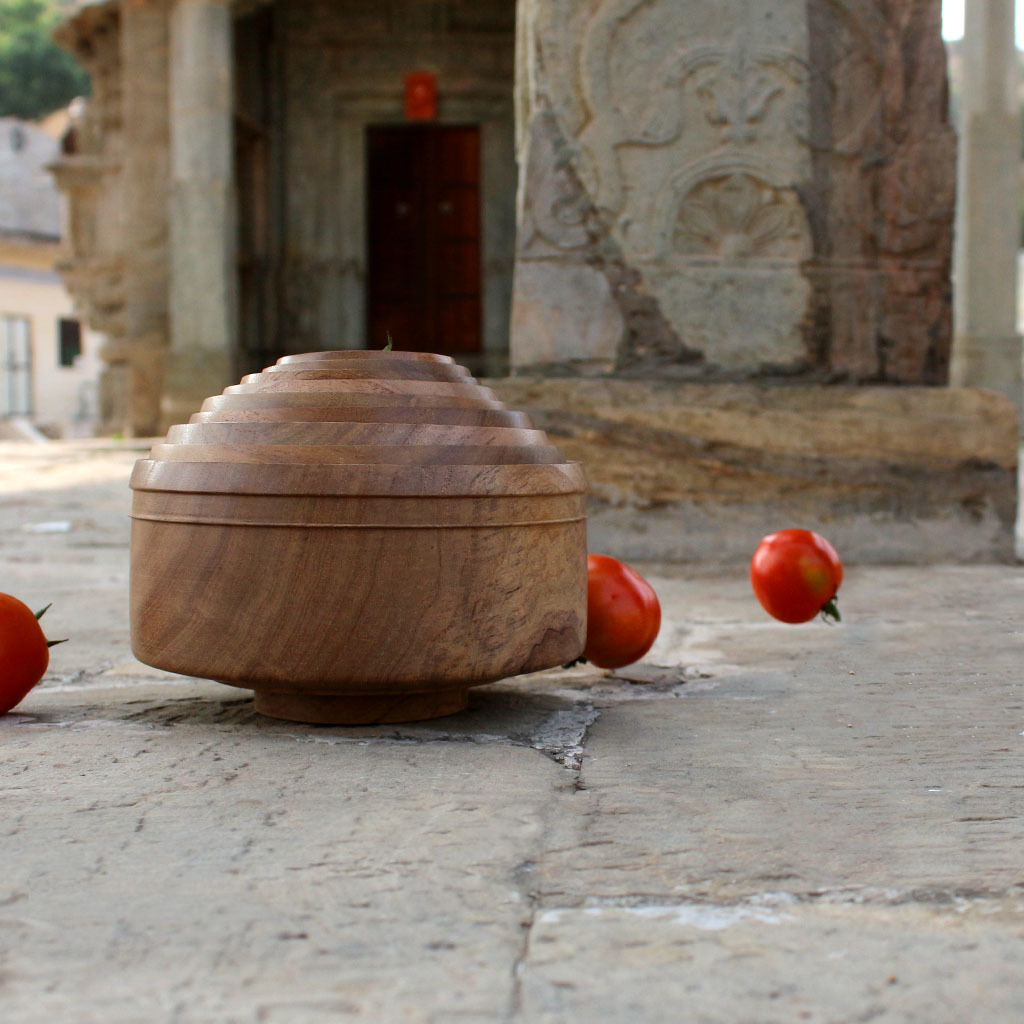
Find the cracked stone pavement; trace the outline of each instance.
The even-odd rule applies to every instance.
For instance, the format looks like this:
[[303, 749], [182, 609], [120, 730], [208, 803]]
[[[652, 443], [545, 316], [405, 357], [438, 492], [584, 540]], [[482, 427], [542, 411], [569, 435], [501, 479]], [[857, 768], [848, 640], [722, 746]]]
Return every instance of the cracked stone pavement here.
[[344, 1021], [462, 1024], [594, 1022], [1018, 1022], [1024, 1019], [1024, 695], [1021, 681], [1024, 574], [1014, 566], [850, 567], [841, 597], [843, 624], [790, 627], [769, 621], [754, 601], [742, 567], [643, 565], [666, 611], [662, 636], [645, 662], [612, 676], [582, 665], [478, 688], [466, 713], [422, 724], [345, 729], [276, 722], [254, 714], [246, 691], [148, 669], [130, 656], [127, 620], [128, 472], [138, 453], [131, 444], [0, 445], [0, 587], [38, 607], [52, 600], [46, 629], [72, 641], [54, 648], [48, 676], [14, 713], [0, 718], [0, 1019], [17, 1024], [299, 1024]]

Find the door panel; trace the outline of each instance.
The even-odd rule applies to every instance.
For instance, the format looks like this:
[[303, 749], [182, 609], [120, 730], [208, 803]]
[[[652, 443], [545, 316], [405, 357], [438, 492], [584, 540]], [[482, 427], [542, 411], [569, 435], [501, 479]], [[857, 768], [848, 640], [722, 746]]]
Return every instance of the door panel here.
[[279, 145], [274, 119], [279, 83], [273, 56], [280, 15], [270, 6], [256, 9], [234, 21], [234, 143], [238, 276], [238, 346], [235, 369], [238, 376], [262, 369], [287, 352], [279, 336], [278, 253], [280, 246], [277, 201], [281, 183], [276, 168]]
[[389, 332], [397, 349], [458, 354], [481, 351], [481, 314], [479, 134], [478, 126], [403, 125], [370, 127], [367, 132], [368, 174], [368, 347], [382, 348]]

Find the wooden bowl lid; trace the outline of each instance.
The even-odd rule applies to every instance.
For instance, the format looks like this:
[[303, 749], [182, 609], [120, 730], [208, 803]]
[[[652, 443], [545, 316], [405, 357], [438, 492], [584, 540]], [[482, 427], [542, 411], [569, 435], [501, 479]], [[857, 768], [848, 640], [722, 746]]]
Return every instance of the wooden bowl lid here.
[[234, 444], [315, 445], [330, 444], [391, 446], [434, 444], [457, 445], [548, 445], [544, 431], [511, 427], [467, 426], [432, 423], [376, 423], [251, 421], [245, 422], [193, 423], [173, 426], [165, 437], [168, 444]]
[[313, 361], [362, 362], [376, 360], [386, 360], [391, 363], [410, 362], [457, 365], [453, 357], [441, 354], [395, 350], [367, 350], [339, 349], [293, 354], [279, 358], [275, 365], [281, 366]]
[[151, 458], [174, 461], [227, 463], [232, 462], [250, 462], [260, 464], [282, 463], [339, 465], [360, 464], [397, 465], [481, 465], [494, 466], [560, 462], [564, 457], [556, 447], [545, 445], [516, 445], [512, 446], [440, 444], [347, 445], [343, 444], [265, 444], [233, 443], [229, 444], [157, 444], [152, 447]]
[[496, 399], [495, 393], [491, 389], [477, 384], [427, 380], [377, 379], [368, 380], [320, 378], [295, 380], [285, 375], [263, 377], [261, 373], [253, 381], [227, 387], [223, 394], [235, 394], [273, 392], [315, 392], [372, 394], [415, 395], [439, 398], [473, 398]]
[[473, 379], [466, 368], [457, 365], [420, 363], [389, 364], [381, 360], [365, 360], [358, 363], [324, 360], [271, 366], [257, 374], [251, 374], [242, 378], [242, 384], [262, 380], [285, 379], [386, 379], [443, 381], [455, 383], [473, 383]]
[[262, 464], [240, 462], [223, 464], [145, 459], [136, 462], [131, 479], [131, 488], [139, 490], [218, 494], [320, 496], [405, 497], [487, 497], [585, 493], [586, 483], [582, 465], [576, 462], [544, 464], [486, 466], [477, 465], [407, 466], [386, 465]]
[[364, 408], [458, 408], [504, 410], [504, 405], [498, 399], [445, 397], [429, 395], [372, 394], [347, 391], [289, 392], [279, 390], [275, 392], [252, 391], [236, 393], [226, 393], [206, 399], [201, 408], [202, 412], [220, 409], [254, 409], [315, 407]]
[[524, 412], [499, 409], [402, 406], [375, 407], [331, 406], [288, 406], [251, 409], [213, 409], [193, 414], [189, 423], [236, 422], [320, 422], [432, 424], [532, 428], [532, 421]]
[[506, 409], [490, 389], [479, 384], [449, 357], [427, 353], [371, 352], [305, 353], [289, 357], [208, 399], [191, 423], [175, 425], [133, 472], [132, 487], [137, 490], [248, 495], [268, 494], [426, 497], [567, 494], [583, 495], [585, 484], [580, 466], [570, 462], [524, 414]]

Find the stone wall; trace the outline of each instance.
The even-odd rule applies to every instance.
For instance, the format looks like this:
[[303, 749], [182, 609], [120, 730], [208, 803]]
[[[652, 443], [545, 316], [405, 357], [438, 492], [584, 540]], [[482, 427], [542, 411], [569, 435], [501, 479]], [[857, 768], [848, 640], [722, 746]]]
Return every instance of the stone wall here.
[[62, 236], [61, 212], [59, 196], [45, 170], [56, 154], [57, 144], [51, 135], [36, 125], [14, 117], [0, 117], [0, 238], [20, 236], [46, 242], [54, 242]]
[[521, 181], [511, 360], [518, 367], [679, 377], [806, 376], [824, 380], [942, 383], [946, 380], [950, 339], [950, 253], [955, 174], [955, 140], [947, 119], [945, 63], [937, 1], [830, 0], [689, 0], [520, 0], [519, 75]]

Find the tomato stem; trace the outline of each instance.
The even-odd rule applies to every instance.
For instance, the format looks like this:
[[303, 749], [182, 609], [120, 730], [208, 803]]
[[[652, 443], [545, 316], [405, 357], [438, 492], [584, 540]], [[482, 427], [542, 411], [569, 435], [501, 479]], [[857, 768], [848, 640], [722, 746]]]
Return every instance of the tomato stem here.
[[392, 350], [393, 346], [393, 342], [391, 337], [390, 332], [386, 332], [387, 339], [387, 343], [383, 350], [384, 351], [388, 351]]
[[43, 608], [35, 613], [35, 617], [37, 621], [41, 619], [48, 609], [52, 606], [52, 602]]
[[821, 614], [824, 621], [830, 624], [841, 621], [841, 616], [837, 604], [837, 595], [833, 595], [821, 608]]

